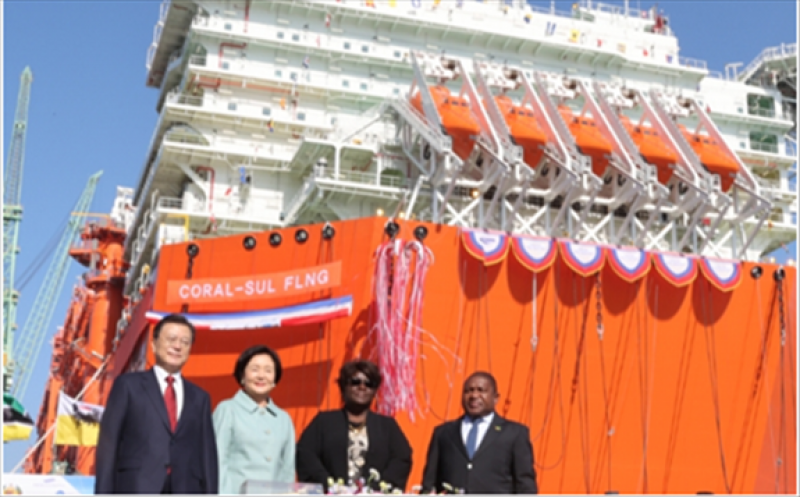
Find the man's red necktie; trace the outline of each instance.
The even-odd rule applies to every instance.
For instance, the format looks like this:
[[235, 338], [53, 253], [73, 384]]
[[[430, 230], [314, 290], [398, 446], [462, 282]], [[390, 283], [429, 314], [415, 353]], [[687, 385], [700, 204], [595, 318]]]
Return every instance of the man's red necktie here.
[[172, 431], [175, 431], [177, 423], [177, 399], [175, 390], [173, 384], [176, 379], [172, 376], [166, 376], [167, 387], [164, 393], [164, 399]]

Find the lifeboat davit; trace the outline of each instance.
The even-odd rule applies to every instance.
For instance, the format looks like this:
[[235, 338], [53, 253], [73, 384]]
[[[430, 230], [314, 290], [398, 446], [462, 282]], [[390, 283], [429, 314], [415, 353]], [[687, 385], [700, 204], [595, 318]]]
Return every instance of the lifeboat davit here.
[[495, 101], [516, 143], [523, 148], [523, 156], [525, 163], [532, 167], [537, 167], [544, 153], [543, 147], [547, 141], [547, 137], [538, 124], [531, 109], [515, 105], [510, 97], [503, 95], [495, 97]]
[[670, 147], [666, 145], [660, 134], [653, 128], [648, 126], [634, 125], [627, 116], [620, 114], [619, 119], [638, 148], [639, 151], [646, 161], [656, 166], [657, 170], [658, 179], [661, 184], [666, 184], [672, 177], [674, 170], [671, 166], [677, 163], [678, 157]]
[[568, 127], [575, 140], [580, 152], [592, 159], [592, 170], [598, 176], [602, 177], [604, 174], [609, 162], [608, 156], [612, 153], [612, 147], [602, 135], [596, 125], [593, 118], [575, 116], [572, 111], [568, 106], [561, 104], [558, 108], [562, 118]]
[[[476, 139], [479, 133], [479, 128], [471, 114], [469, 104], [464, 98], [452, 95], [449, 89], [441, 84], [429, 88], [443, 125], [447, 134], [451, 137], [453, 152], [464, 161], [469, 157], [474, 147]], [[418, 91], [410, 100], [412, 106], [424, 116], [421, 99], [421, 95]]]
[[693, 133], [686, 129], [685, 126], [679, 124], [678, 126], [685, 139], [690, 145], [704, 167], [714, 174], [718, 174], [720, 178], [721, 190], [726, 193], [735, 181], [735, 178], [739, 171], [739, 165], [737, 161], [727, 153], [717, 141], [710, 136]]

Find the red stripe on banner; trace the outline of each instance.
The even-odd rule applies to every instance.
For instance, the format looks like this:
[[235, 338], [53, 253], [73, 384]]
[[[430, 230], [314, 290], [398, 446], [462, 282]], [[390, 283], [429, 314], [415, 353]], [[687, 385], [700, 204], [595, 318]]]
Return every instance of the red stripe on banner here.
[[303, 316], [281, 320], [280, 326], [295, 326], [309, 324], [313, 324], [340, 317], [347, 317], [350, 313], [350, 309], [341, 309], [333, 312], [317, 315], [307, 316]]

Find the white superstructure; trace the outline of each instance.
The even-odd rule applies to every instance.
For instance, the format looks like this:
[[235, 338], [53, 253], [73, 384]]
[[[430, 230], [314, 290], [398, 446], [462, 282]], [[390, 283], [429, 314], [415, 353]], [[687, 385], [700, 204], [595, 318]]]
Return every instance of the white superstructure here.
[[[313, 1], [201, 0], [164, 2], [147, 58], [147, 85], [159, 89], [156, 108], [160, 115], [133, 197], [137, 209], [125, 249], [132, 266], [126, 291], [132, 293], [145, 283], [161, 245], [191, 239], [378, 214], [484, 228], [726, 257], [754, 259], [795, 238], [797, 196], [789, 181], [795, 166], [795, 149], [785, 135], [794, 128], [794, 112], [777, 86], [745, 84], [731, 68], [728, 75], [709, 73], [704, 62], [682, 57], [667, 18], [654, 12], [584, 1], [568, 12], [534, 8], [524, 2], [459, 0]], [[474, 152], [464, 160], [455, 155], [428, 99], [422, 114], [409, 104], [409, 89], [423, 90], [437, 80], [466, 98], [481, 129]], [[533, 112], [550, 139], [541, 164], [526, 164], [489, 98], [502, 91]], [[642, 158], [616, 116], [619, 111], [634, 119], [642, 119], [669, 138], [679, 157], [671, 183], [660, 184], [654, 167]], [[614, 148], [607, 171], [598, 177], [573, 141], [555, 105], [561, 103], [593, 119]], [[718, 175], [709, 174], [677, 130], [677, 123], [720, 139], [737, 155], [742, 166], [729, 190], [723, 192]], [[795, 60], [795, 44], [781, 51]], [[746, 70], [751, 83], [759, 65]]]

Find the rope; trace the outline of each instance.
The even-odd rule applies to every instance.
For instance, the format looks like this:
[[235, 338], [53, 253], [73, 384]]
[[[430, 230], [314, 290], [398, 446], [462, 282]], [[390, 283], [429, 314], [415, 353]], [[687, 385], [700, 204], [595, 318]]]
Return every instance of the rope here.
[[[11, 471], [11, 473], [16, 473], [24, 463], [34, 452], [38, 447], [42, 445], [49, 436], [56, 428], [57, 424], [57, 419], [51, 425], [44, 434], [39, 439], [34, 446], [29, 449], [23, 457]], [[89, 387], [94, 383], [109, 361], [109, 357], [107, 357], [83, 388], [74, 398], [76, 401], [81, 399]]]
[[545, 459], [549, 439], [550, 431], [549, 429], [543, 445], [544, 447], [542, 457], [535, 460], [534, 464], [540, 471], [547, 471], [556, 468], [562, 461], [566, 453], [566, 445], [567, 441], [566, 430], [566, 426], [564, 422], [563, 391], [561, 387], [561, 370], [560, 366], [563, 353], [559, 350], [560, 336], [559, 328], [558, 283], [559, 279], [554, 271], [554, 287], [555, 291], [554, 302], [554, 339], [553, 362], [551, 368], [551, 379], [550, 384], [551, 388], [548, 394], [548, 409], [545, 414], [545, 418], [538, 434], [533, 440], [534, 443], [543, 432], [552, 411], [551, 395], [553, 390], [557, 387], [559, 395], [559, 409], [561, 416], [561, 436], [562, 440], [561, 453], [556, 461], [552, 464], [547, 466], [536, 461]]
[[[601, 376], [603, 391], [603, 398], [605, 410], [606, 432], [606, 443], [608, 459], [607, 461], [608, 479], [608, 489], [613, 488], [612, 481], [612, 463], [611, 438], [613, 431], [611, 426], [608, 397], [604, 351], [604, 329], [602, 313], [602, 288], [601, 273], [598, 271], [596, 279], [596, 310], [597, 332], [601, 370]], [[600, 471], [596, 471], [597, 476], [595, 480], [599, 480]], [[597, 450], [602, 454], [602, 444]], [[597, 457], [598, 465], [601, 458]]]
[[[648, 369], [647, 356], [647, 342], [646, 326], [637, 326], [636, 335], [637, 362], [639, 385], [640, 400], [639, 404], [640, 414], [640, 420], [642, 431], [642, 466], [641, 473], [643, 493], [647, 493], [649, 486], [649, 478], [647, 462], [647, 450], [649, 438], [647, 405], [649, 404], [649, 392], [646, 378]], [[636, 305], [636, 322], [646, 321], [647, 311], [640, 313], [640, 306]], [[642, 335], [642, 330], [645, 330], [644, 338]], [[666, 470], [668, 475], [669, 469], [669, 464]]]
[[709, 369], [709, 374], [712, 387], [712, 398], [714, 406], [718, 443], [718, 447], [725, 486], [727, 493], [731, 494], [731, 485], [729, 482], [723, 442], [719, 401], [719, 390], [717, 373], [716, 348], [713, 325], [708, 326], [710, 320], [708, 315], [709, 311], [704, 297], [708, 294], [709, 306], [713, 309], [713, 295], [705, 279], [703, 284], [705, 292], [701, 292], [704, 317], [704, 334], [706, 339], [707, 349], [707, 357]]
[[[747, 433], [751, 422], [755, 416], [755, 412], [753, 407], [760, 393], [759, 386], [763, 373], [766, 391], [770, 391], [769, 372], [766, 368], [766, 363], [769, 338], [769, 334], [764, 325], [761, 286], [760, 284], [756, 284], [756, 289], [758, 316], [759, 326], [761, 335], [760, 354], [752, 384], [751, 393], [748, 399], [747, 406], [745, 412], [738, 450], [734, 466], [731, 484], [731, 488], [736, 488], [736, 483], [739, 473], [739, 465], [747, 438]], [[774, 459], [777, 460], [777, 455], [774, 454], [775, 449], [774, 434], [771, 407], [771, 403], [767, 402], [768, 416], [768, 424], [770, 432], [770, 440]], [[747, 456], [745, 460], [749, 459], [750, 449], [748, 446]], [[767, 320], [771, 323], [772, 317], [772, 312]], [[777, 470], [776, 472], [776, 494], [777, 492]]]
[[695, 333], [697, 328], [693, 325], [690, 339], [684, 338], [684, 343], [682, 348], [677, 381], [676, 395], [674, 403], [676, 409], [673, 413], [668, 442], [667, 456], [666, 457], [662, 493], [667, 493], [667, 487], [670, 476], [677, 440], [675, 434], [679, 427], [685, 393], [688, 381], [688, 371], [690, 364], [693, 349]]

